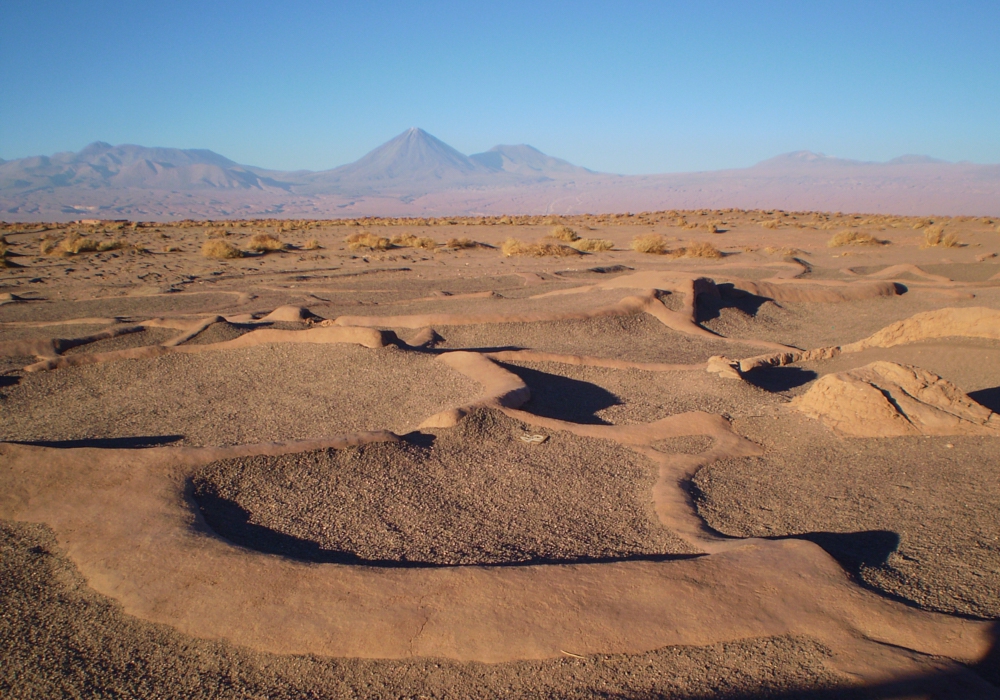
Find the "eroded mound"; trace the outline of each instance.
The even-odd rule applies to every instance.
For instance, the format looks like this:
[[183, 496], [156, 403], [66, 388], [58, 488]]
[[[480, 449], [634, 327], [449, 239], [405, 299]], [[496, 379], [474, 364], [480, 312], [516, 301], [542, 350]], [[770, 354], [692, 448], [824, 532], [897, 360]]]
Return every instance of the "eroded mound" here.
[[611, 442], [552, 432], [540, 445], [521, 438], [540, 433], [496, 411], [479, 409], [452, 429], [439, 431], [431, 446], [408, 443], [381, 443], [340, 450], [326, 450], [275, 457], [261, 456], [215, 461], [194, 479], [195, 496], [208, 523], [226, 538], [242, 545], [307, 559], [453, 565], [602, 559], [689, 553], [689, 548], [659, 524], [652, 509], [653, 465], [634, 452]]
[[790, 404], [806, 415], [819, 420], [839, 433], [850, 437], [889, 437], [909, 435], [1000, 435], [1000, 418], [989, 409], [974, 402], [952, 384], [933, 373], [917, 367], [882, 361], [877, 361], [863, 367], [822, 377], [804, 394], [794, 399]]
[[192, 354], [171, 354], [149, 359], [122, 360], [27, 374], [0, 393], [0, 439], [11, 441], [57, 442], [132, 437], [153, 437], [195, 445], [221, 445], [331, 437], [348, 432], [387, 429], [405, 432], [413, 428], [424, 418], [449, 406], [467, 404], [478, 397], [483, 387], [427, 355], [402, 351], [392, 347], [373, 350], [355, 345], [271, 344], [245, 348]]
[[727, 535], [742, 537], [808, 536], [836, 556], [871, 587], [908, 599], [927, 609], [992, 618], [1000, 618], [1000, 601], [994, 592], [1000, 589], [1000, 516], [995, 485], [1000, 478], [999, 439], [992, 437], [963, 436], [947, 438], [917, 437], [843, 439], [802, 416], [788, 415], [733, 420], [736, 431], [765, 447], [764, 456], [722, 460], [699, 471], [693, 481], [696, 507], [711, 528]]

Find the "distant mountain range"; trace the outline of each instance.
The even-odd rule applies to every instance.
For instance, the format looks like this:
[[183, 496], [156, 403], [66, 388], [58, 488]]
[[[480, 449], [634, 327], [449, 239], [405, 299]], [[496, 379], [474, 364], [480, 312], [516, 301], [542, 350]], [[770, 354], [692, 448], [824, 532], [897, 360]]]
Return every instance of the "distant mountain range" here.
[[627, 176], [595, 172], [547, 155], [528, 145], [502, 145], [468, 157], [421, 129], [409, 129], [353, 163], [325, 171], [278, 171], [239, 164], [209, 150], [157, 148], [96, 142], [79, 151], [0, 162], [0, 220], [64, 220], [76, 218], [123, 218], [161, 220], [184, 218], [415, 216], [520, 213], [564, 213], [630, 211], [681, 208], [756, 208], [798, 210], [808, 209], [919, 214], [1000, 215], [1000, 166], [948, 162], [911, 154], [881, 164], [834, 158], [806, 151], [788, 153], [744, 169], [661, 175]]

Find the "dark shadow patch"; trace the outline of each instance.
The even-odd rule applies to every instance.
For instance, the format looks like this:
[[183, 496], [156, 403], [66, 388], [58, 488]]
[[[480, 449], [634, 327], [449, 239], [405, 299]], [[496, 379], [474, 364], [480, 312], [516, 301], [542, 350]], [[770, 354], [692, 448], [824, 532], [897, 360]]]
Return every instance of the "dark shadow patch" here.
[[8, 441], [18, 444], [61, 449], [82, 448], [123, 449], [138, 449], [156, 447], [170, 444], [184, 439], [184, 435], [163, 435], [161, 436], [144, 436], [109, 438], [91, 438], [57, 441]]
[[413, 431], [400, 437], [407, 443], [420, 448], [429, 448], [433, 447], [437, 436], [431, 433], [424, 433], [419, 431]]
[[898, 282], [894, 282], [893, 284], [897, 295], [902, 295], [908, 293], [908, 287], [905, 285]]
[[0, 388], [13, 386], [17, 385], [20, 381], [21, 377], [16, 375], [4, 375], [0, 377]]
[[729, 308], [734, 308], [750, 316], [755, 316], [762, 305], [773, 300], [766, 297], [758, 296], [737, 288], [731, 283], [717, 284], [718, 296], [711, 294], [698, 294], [697, 299], [696, 313], [698, 322], [719, 318], [722, 309]]
[[859, 578], [862, 568], [877, 568], [887, 565], [889, 556], [898, 549], [901, 539], [898, 533], [886, 529], [843, 533], [829, 532], [816, 532], [800, 534], [788, 537], [777, 537], [768, 539], [803, 539], [818, 545], [834, 558], [847, 571]]
[[1000, 387], [995, 387], [991, 388], [968, 392], [968, 396], [974, 401], [996, 413], [1000, 413]]
[[591, 383], [510, 364], [498, 363], [504, 368], [520, 377], [528, 386], [531, 392], [531, 399], [522, 408], [539, 416], [578, 423], [593, 424], [609, 424], [595, 415], [598, 411], [623, 403], [619, 397], [603, 388]]
[[760, 367], [752, 370], [743, 375], [744, 381], [772, 393], [783, 392], [803, 385], [814, 380], [819, 376], [816, 372], [796, 367], [785, 366], [781, 367]]

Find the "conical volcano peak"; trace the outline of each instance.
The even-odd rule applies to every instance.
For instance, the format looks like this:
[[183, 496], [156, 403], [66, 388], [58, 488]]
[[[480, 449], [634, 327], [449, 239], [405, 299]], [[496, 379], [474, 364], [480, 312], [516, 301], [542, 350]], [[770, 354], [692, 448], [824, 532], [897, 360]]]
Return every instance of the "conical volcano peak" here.
[[474, 161], [422, 129], [413, 127], [375, 149], [354, 163], [336, 169], [330, 173], [339, 179], [355, 182], [394, 182], [418, 184], [429, 182], [456, 181], [475, 174], [487, 174], [492, 170]]

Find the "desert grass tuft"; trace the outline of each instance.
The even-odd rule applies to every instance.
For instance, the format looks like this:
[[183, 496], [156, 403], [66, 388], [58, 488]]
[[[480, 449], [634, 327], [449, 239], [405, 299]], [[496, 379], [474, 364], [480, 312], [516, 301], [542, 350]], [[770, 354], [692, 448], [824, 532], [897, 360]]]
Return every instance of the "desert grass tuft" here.
[[571, 247], [551, 242], [542, 241], [534, 243], [528, 243], [515, 238], [507, 238], [500, 247], [504, 256], [508, 257], [517, 256], [545, 257], [550, 256], [564, 257], [583, 254], [581, 252]]
[[850, 230], [843, 230], [831, 238], [827, 243], [828, 247], [840, 247], [850, 245], [862, 245], [866, 246], [885, 245], [889, 244], [889, 241], [876, 238], [868, 233]]
[[202, 250], [202, 255], [208, 258], [215, 259], [231, 259], [243, 257], [243, 252], [228, 242], [220, 238], [212, 238], [204, 243]]
[[922, 247], [926, 248], [931, 247], [937, 247], [954, 248], [962, 245], [955, 234], [951, 232], [945, 233], [943, 226], [939, 224], [928, 226], [924, 231], [924, 242]]
[[376, 250], [388, 250], [392, 245], [389, 238], [377, 236], [368, 232], [362, 232], [348, 236], [345, 240], [351, 250], [359, 250], [363, 249]]
[[667, 240], [660, 234], [645, 234], [634, 237], [630, 245], [633, 250], [641, 253], [665, 255], [671, 252], [667, 244]]
[[571, 228], [565, 225], [557, 225], [550, 231], [549, 236], [558, 240], [565, 242], [574, 242], [580, 240], [580, 236]]
[[431, 250], [437, 247], [437, 243], [432, 238], [426, 237], [419, 237], [410, 233], [398, 234], [391, 239], [391, 244], [395, 246], [404, 247], [419, 248]]
[[466, 249], [479, 247], [483, 244], [468, 238], [451, 238], [446, 242], [446, 247], [454, 249]]
[[612, 250], [614, 246], [612, 241], [605, 239], [580, 238], [570, 243], [571, 247], [583, 252], [598, 252]]
[[96, 251], [103, 252], [123, 249], [128, 246], [128, 242], [123, 238], [100, 241], [97, 245]]
[[683, 256], [691, 258], [719, 259], [723, 257], [723, 253], [711, 243], [705, 242], [695, 242], [693, 241], [683, 248]]
[[248, 247], [251, 250], [264, 253], [269, 252], [284, 251], [287, 247], [287, 245], [271, 234], [265, 233], [257, 233], [251, 237]]
[[317, 239], [310, 239], [304, 246], [305, 249], [310, 250], [314, 250], [321, 249], [322, 247]]

